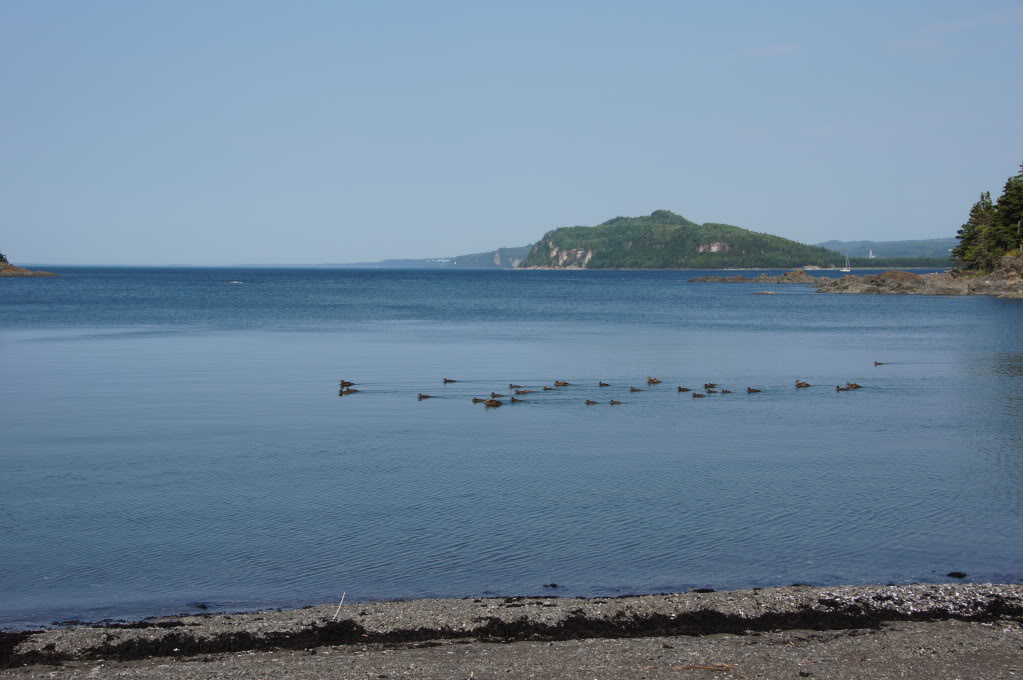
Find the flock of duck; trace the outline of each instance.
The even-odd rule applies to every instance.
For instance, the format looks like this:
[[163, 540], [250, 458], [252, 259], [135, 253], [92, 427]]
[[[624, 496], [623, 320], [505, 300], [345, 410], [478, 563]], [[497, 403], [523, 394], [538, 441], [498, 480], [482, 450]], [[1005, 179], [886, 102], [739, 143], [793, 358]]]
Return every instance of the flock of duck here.
[[[559, 388], [571, 387], [573, 383], [563, 380], [553, 380], [553, 386], [544, 385], [537, 389], [530, 389], [521, 385], [512, 383], [508, 384], [509, 394], [491, 392], [489, 397], [471, 397], [472, 404], [482, 404], [488, 408], [500, 407], [506, 403], [522, 403], [528, 400], [519, 397], [539, 392], [555, 391]], [[732, 394], [733, 390], [722, 388], [716, 383], [709, 382], [703, 384], [702, 390], [677, 385], [676, 392], [681, 393], [690, 393], [693, 398], [705, 398], [709, 394]], [[339, 383], [339, 396], [346, 396], [360, 392], [355, 387], [356, 383], [342, 379]], [[854, 382], [846, 382], [845, 385], [834, 386], [836, 391], [842, 392], [860, 389], [864, 386]], [[812, 387], [811, 383], [798, 379], [794, 383], [795, 389], [803, 389]], [[650, 387], [664, 383], [661, 379], [654, 377], [647, 377], [646, 384]], [[419, 401], [434, 398], [434, 395], [420, 393], [416, 395]], [[750, 394], [762, 392], [762, 389], [747, 386], [745, 392]], [[587, 399], [583, 403], [588, 406], [597, 405], [604, 402]], [[446, 377], [441, 380], [444, 385], [460, 382]], [[601, 388], [613, 387], [610, 383], [598, 381], [597, 386]], [[606, 403], [613, 406], [623, 404], [620, 400], [612, 399]], [[641, 392], [644, 388], [628, 387], [630, 393]], [[874, 366], [880, 366], [884, 363], [875, 361]], [[509, 399], [505, 403], [502, 399]]]

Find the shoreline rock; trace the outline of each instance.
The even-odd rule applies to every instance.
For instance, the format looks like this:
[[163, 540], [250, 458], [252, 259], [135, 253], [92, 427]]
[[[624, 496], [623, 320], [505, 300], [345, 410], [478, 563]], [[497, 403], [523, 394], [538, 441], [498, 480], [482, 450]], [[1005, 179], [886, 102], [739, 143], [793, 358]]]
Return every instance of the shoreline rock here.
[[30, 270], [25, 268], [16, 266], [9, 263], [8, 259], [0, 252], [0, 277], [55, 277], [60, 275], [52, 272]]
[[838, 279], [818, 278], [814, 283], [818, 292], [846, 294], [903, 294], [953, 296], [976, 295], [991, 295], [1003, 298], [1023, 298], [1023, 256], [1005, 256], [993, 272], [979, 275], [955, 270], [943, 273], [919, 274], [897, 270], [890, 270], [879, 274], [859, 276], [846, 276]]

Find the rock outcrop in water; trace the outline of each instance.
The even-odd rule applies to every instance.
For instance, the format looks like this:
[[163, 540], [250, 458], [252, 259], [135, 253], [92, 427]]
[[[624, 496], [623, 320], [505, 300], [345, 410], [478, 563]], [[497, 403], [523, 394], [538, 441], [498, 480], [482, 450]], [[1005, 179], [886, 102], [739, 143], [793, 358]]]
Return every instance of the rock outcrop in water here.
[[1002, 258], [993, 272], [980, 275], [965, 273], [955, 270], [943, 273], [922, 274], [893, 270], [871, 275], [857, 276], [850, 275], [837, 279], [818, 277], [813, 282], [819, 292], [855, 294], [970, 295], [993, 295], [1005, 298], [1023, 298], [1023, 256], [1007, 256]]
[[729, 276], [721, 276], [711, 275], [689, 279], [689, 282], [749, 283], [794, 284], [812, 284], [818, 281], [819, 277], [815, 277], [802, 270], [795, 270], [779, 275], [773, 275], [761, 274], [756, 277], [749, 277], [741, 275]]
[[7, 258], [0, 252], [0, 277], [50, 277], [59, 276], [58, 274], [42, 271], [35, 271], [20, 267], [10, 264]]

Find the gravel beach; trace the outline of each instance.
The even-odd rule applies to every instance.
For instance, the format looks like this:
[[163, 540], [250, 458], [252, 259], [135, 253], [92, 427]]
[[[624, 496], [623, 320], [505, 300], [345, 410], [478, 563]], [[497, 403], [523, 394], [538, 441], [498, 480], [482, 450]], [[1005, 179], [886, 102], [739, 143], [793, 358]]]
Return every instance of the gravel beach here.
[[230, 678], [488, 678], [505, 677], [609, 678], [712, 677], [759, 678], [1023, 678], [1023, 585], [946, 584], [873, 587], [789, 587], [783, 588], [611, 598], [519, 597], [345, 604], [336, 615], [336, 603], [288, 611], [170, 617], [136, 622], [0, 633], [0, 666], [9, 677]]

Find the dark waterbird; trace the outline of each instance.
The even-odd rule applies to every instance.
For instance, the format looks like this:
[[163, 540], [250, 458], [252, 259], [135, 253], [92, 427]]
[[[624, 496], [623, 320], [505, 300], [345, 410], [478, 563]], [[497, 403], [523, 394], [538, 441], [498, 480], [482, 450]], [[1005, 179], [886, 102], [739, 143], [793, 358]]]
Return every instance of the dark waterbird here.
[[884, 365], [884, 362], [882, 362], [874, 361], [873, 364], [875, 366], [879, 366]]
[[349, 388], [347, 389], [343, 389], [339, 391], [339, 396], [345, 396], [359, 392], [359, 390]]
[[648, 377], [647, 379], [647, 383], [648, 385], [652, 385], [661, 384], [662, 382], [663, 381], [655, 377]]
[[630, 392], [638, 392], [643, 391], [639, 388], [631, 387], [629, 389]]
[[533, 392], [533, 390], [525, 389], [517, 389], [519, 390], [515, 390], [515, 394], [518, 395], [522, 395], [529, 394]]
[[434, 396], [426, 394], [420, 393], [418, 394], [417, 395], [417, 399], [421, 401], [425, 399], [430, 399]]
[[622, 402], [618, 400], [612, 400], [608, 403], [611, 405], [620, 405]]
[[852, 382], [847, 382], [846, 385], [849, 389], [861, 389], [862, 385]]
[[747, 387], [746, 391], [748, 392], [746, 393], [758, 393], [762, 391], [759, 389], [754, 388], [750, 387]]
[[510, 400], [511, 403], [522, 403], [526, 401], [526, 400], [519, 399], [515, 397], [511, 397]]
[[691, 389], [686, 387], [681, 386], [677, 386], [677, 391], [681, 393], [683, 392], [687, 392], [691, 391]]
[[585, 402], [586, 405], [597, 405], [598, 403], [599, 402], [595, 401], [587, 399]]
[[706, 383], [702, 386], [706, 389], [716, 388], [718, 384], [714, 383]]
[[511, 382], [508, 386], [509, 390], [518, 389], [522, 388], [524, 386], [516, 384], [511, 384]]
[[555, 380], [554, 382], [554, 386], [557, 387], [561, 387], [570, 386], [571, 383], [561, 380]]
[[503, 402], [496, 399], [487, 399], [482, 401], [486, 408], [498, 407], [503, 405]]
[[706, 394], [695, 392], [693, 392], [692, 395], [693, 398], [705, 398]]
[[795, 382], [795, 387], [798, 388], [806, 388], [811, 387], [811, 384], [807, 382], [797, 379]]
[[610, 386], [610, 384], [603, 382], [598, 382], [598, 386], [601, 387], [606, 387]]
[[458, 382], [459, 381], [453, 379], [447, 378], [446, 377], [442, 379], [443, 384], [454, 383]]
[[501, 398], [505, 396], [507, 396], [506, 395], [495, 393], [497, 392], [492, 392], [490, 396], [494, 399]]
[[351, 387], [355, 385], [355, 383], [345, 380], [340, 380], [338, 385], [342, 388], [346, 388]]

